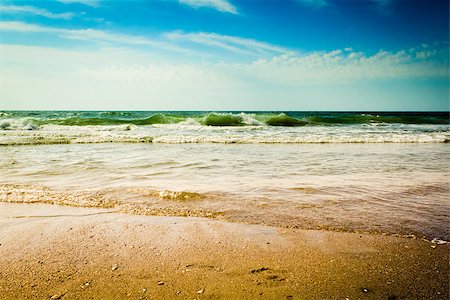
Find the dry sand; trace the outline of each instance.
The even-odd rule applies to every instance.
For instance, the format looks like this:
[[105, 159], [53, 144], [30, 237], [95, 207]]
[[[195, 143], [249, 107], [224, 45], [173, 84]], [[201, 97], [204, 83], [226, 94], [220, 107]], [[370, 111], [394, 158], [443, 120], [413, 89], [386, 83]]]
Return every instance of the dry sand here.
[[12, 204], [0, 203], [0, 299], [21, 299], [25, 298], [48, 299], [228, 299], [238, 298], [255, 299], [449, 299], [449, 245], [433, 245], [425, 240], [376, 235], [287, 229], [233, 223], [197, 218], [135, 216], [115, 213], [107, 210], [78, 208], [37, 204]]

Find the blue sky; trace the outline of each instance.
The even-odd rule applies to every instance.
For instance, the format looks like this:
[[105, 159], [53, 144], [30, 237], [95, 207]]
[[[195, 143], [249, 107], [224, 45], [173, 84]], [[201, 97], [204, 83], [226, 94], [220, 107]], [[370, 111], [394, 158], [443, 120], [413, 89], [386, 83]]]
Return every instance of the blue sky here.
[[217, 0], [131, 0], [127, 1], [83, 0], [12, 1], [4, 0], [0, 4], [0, 109], [65, 109], [206, 110], [449, 110], [449, 77], [448, 68], [449, 46], [449, 5], [447, 0]]

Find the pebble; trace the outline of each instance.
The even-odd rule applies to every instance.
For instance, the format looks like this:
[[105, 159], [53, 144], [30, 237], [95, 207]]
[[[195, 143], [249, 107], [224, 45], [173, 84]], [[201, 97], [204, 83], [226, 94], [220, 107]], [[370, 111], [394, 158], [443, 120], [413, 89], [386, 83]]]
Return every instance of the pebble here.
[[113, 264], [112, 269], [111, 267], [112, 271], [114, 271], [118, 269], [118, 265], [117, 264]]
[[368, 293], [369, 291], [367, 288], [363, 288], [362, 290], [364, 293]]
[[441, 240], [437, 238], [434, 238], [431, 242], [431, 243], [439, 245], [443, 245], [448, 243], [447, 241]]
[[90, 282], [86, 282], [80, 287], [84, 288], [89, 286], [90, 284]]
[[196, 292], [199, 294], [203, 294], [204, 293], [204, 289], [201, 289]]
[[159, 281], [158, 283], [157, 281], [157, 285], [164, 285], [164, 282], [163, 281]]

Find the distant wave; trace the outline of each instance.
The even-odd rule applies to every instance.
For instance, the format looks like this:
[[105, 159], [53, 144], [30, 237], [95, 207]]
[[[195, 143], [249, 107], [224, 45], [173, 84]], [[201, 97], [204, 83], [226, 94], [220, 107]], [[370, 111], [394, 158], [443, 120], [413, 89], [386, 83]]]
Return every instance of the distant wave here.
[[256, 116], [243, 113], [238, 114], [226, 113], [210, 113], [206, 115], [196, 116], [184, 116], [160, 113], [154, 114], [147, 118], [139, 119], [123, 119], [121, 114], [102, 114], [97, 117], [75, 117], [40, 119], [36, 118], [10, 119], [2, 120], [0, 124], [0, 129], [6, 130], [21, 129], [30, 130], [37, 129], [41, 126], [46, 125], [85, 126], [106, 126], [127, 124], [138, 125], [173, 124], [177, 124], [185, 122], [189, 124], [195, 124], [207, 126], [244, 126], [248, 125], [257, 126], [296, 126], [313, 125], [319, 123], [302, 120], [282, 114], [276, 115], [262, 115]]
[[296, 112], [277, 113], [269, 112], [243, 112], [239, 113], [223, 112], [156, 112], [43, 112], [39, 111], [21, 112], [8, 111], [0, 113], [0, 145], [22, 145], [88, 143], [170, 143], [174, 144], [197, 143], [248, 144], [252, 143], [281, 144], [353, 143], [448, 143], [450, 139], [449, 113], [360, 113]]
[[87, 126], [108, 126], [128, 124], [139, 126], [161, 124], [176, 124], [183, 123], [210, 126], [278, 126], [286, 127], [309, 126], [322, 126], [368, 124], [449, 124], [450, 120], [448, 113], [360, 113], [290, 112], [281, 113], [261, 112], [226, 113], [220, 112], [169, 112], [165, 113], [137, 112], [0, 112], [0, 130], [35, 130], [44, 125]]

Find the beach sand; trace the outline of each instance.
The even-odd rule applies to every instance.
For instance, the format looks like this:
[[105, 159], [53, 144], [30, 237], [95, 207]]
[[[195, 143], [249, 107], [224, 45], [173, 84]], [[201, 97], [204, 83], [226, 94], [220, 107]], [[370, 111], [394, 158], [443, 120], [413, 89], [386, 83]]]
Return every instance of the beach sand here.
[[234, 223], [198, 218], [138, 216], [121, 214], [105, 209], [91, 209], [39, 204], [14, 204], [0, 203], [0, 290], [2, 299], [124, 299], [231, 299], [235, 298], [262, 299], [449, 299], [449, 245], [434, 245], [422, 239], [377, 235], [278, 228]]

